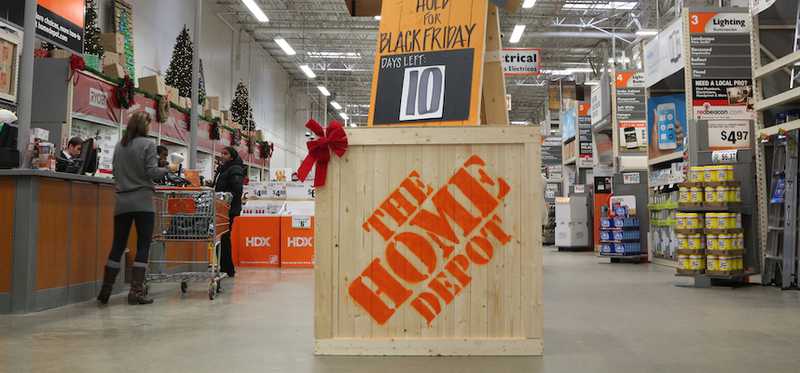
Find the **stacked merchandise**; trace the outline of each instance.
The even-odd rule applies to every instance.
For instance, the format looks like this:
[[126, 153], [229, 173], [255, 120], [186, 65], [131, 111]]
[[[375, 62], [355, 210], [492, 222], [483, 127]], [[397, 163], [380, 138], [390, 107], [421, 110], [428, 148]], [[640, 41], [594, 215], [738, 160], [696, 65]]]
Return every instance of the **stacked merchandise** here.
[[555, 230], [556, 226], [555, 215], [555, 204], [547, 202], [546, 207], [548, 212], [547, 214], [547, 218], [544, 222], [542, 229], [543, 235], [543, 244], [548, 245], [555, 245]]
[[654, 257], [673, 260], [677, 259], [676, 253], [678, 246], [677, 237], [675, 233], [675, 217], [678, 205], [678, 184], [684, 182], [684, 171], [687, 166], [687, 162], [681, 161], [672, 163], [667, 168], [651, 170], [649, 178], [650, 192], [648, 207], [650, 211], [650, 226], [651, 246]]
[[676, 214], [676, 229], [679, 244], [678, 257], [679, 261], [678, 274], [695, 275], [704, 273], [710, 276], [729, 276], [743, 273], [744, 237], [741, 213], [731, 212], [736, 209], [741, 201], [741, 189], [738, 181], [734, 180], [733, 166], [706, 166], [689, 168], [688, 182], [680, 185], [679, 207], [680, 213]]
[[617, 204], [613, 210], [613, 216], [609, 216], [608, 211], [604, 211], [604, 216], [600, 217], [601, 225], [600, 231], [601, 241], [601, 248], [600, 255], [611, 257], [638, 257], [642, 256], [640, 240], [639, 219], [625, 206]]

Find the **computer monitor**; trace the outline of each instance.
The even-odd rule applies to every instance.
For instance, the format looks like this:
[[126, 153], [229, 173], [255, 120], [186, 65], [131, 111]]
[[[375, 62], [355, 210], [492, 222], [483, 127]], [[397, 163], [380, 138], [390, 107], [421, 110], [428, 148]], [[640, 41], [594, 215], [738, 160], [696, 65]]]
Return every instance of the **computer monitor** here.
[[80, 175], [90, 174], [94, 175], [97, 170], [99, 161], [98, 154], [98, 149], [95, 149], [94, 144], [94, 138], [89, 138], [82, 143], [82, 147], [81, 152], [79, 159], [81, 163], [80, 169], [78, 173]]

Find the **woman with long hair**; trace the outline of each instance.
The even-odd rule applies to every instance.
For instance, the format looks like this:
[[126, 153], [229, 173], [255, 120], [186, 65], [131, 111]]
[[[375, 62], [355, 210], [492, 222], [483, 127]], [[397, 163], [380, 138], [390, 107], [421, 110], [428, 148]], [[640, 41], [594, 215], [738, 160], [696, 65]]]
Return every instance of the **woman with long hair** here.
[[[221, 162], [217, 169], [214, 184], [216, 192], [226, 192], [232, 194], [232, 200], [229, 214], [231, 231], [232, 231], [235, 218], [241, 214], [242, 202], [243, 186], [245, 174], [245, 166], [236, 149], [230, 146], [223, 149], [221, 153]], [[220, 269], [230, 277], [235, 277], [235, 270], [231, 255], [231, 250], [230, 231], [221, 237], [221, 258]]]
[[168, 172], [168, 168], [158, 167], [157, 145], [147, 137], [151, 120], [150, 115], [143, 111], [132, 115], [121, 141], [116, 145], [113, 157], [113, 174], [116, 184], [116, 198], [113, 241], [105, 268], [102, 288], [97, 298], [101, 304], [107, 304], [112, 291], [112, 287], [121, 268], [121, 261], [128, 239], [131, 226], [135, 223], [137, 234], [137, 249], [132, 271], [131, 287], [128, 296], [128, 303], [133, 305], [154, 303], [152, 299], [147, 298], [144, 289], [144, 282], [155, 221], [153, 199], [155, 192], [153, 180], [161, 178]]

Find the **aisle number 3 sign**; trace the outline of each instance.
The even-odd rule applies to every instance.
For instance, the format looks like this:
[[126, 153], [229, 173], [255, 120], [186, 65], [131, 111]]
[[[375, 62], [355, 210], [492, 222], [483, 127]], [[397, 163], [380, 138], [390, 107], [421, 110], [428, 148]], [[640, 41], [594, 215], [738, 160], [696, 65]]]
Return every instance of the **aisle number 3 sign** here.
[[382, 15], [371, 92], [371, 103], [369, 122], [370, 126], [391, 125], [478, 125], [479, 121], [486, 22], [488, 4], [486, 0], [395, 0], [382, 2]]

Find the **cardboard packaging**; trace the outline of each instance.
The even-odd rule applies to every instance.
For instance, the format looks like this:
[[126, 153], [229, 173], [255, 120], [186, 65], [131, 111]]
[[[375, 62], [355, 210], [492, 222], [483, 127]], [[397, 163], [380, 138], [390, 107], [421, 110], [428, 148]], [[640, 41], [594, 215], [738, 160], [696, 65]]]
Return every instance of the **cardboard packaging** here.
[[314, 216], [285, 216], [281, 218], [281, 253], [280, 255], [281, 267], [300, 268], [314, 268]]
[[103, 68], [103, 74], [111, 78], [120, 79], [126, 76], [126, 71], [121, 65], [117, 64], [113, 64], [109, 65], [105, 65]]
[[110, 65], [115, 64], [120, 64], [121, 61], [120, 56], [118, 53], [109, 52], [105, 52], [103, 56], [102, 62], [102, 66]]
[[180, 107], [186, 109], [190, 109], [192, 105], [191, 104], [191, 99], [184, 97], [180, 97]]
[[241, 216], [236, 218], [236, 222], [233, 227], [232, 238], [232, 255], [235, 265], [243, 267], [280, 267], [281, 241], [281, 216]]
[[166, 87], [168, 100], [173, 104], [180, 107], [180, 98], [178, 89], [167, 85]]
[[221, 116], [220, 111], [212, 109], [206, 109], [204, 113], [205, 116], [213, 119], [214, 118], [221, 118]]
[[125, 40], [123, 34], [111, 33], [102, 33], [100, 36], [100, 40], [101, 46], [105, 49], [106, 53], [124, 53]]
[[167, 91], [167, 87], [162, 76], [155, 75], [151, 76], [139, 78], [139, 88], [144, 91], [148, 93], [153, 95], [166, 96], [168, 92]]
[[205, 101], [206, 109], [210, 109], [215, 111], [219, 111], [220, 109], [220, 97], [216, 96], [207, 96]]
[[62, 59], [70, 59], [73, 53], [72, 52], [60, 49], [53, 49], [50, 54], [51, 58]]

